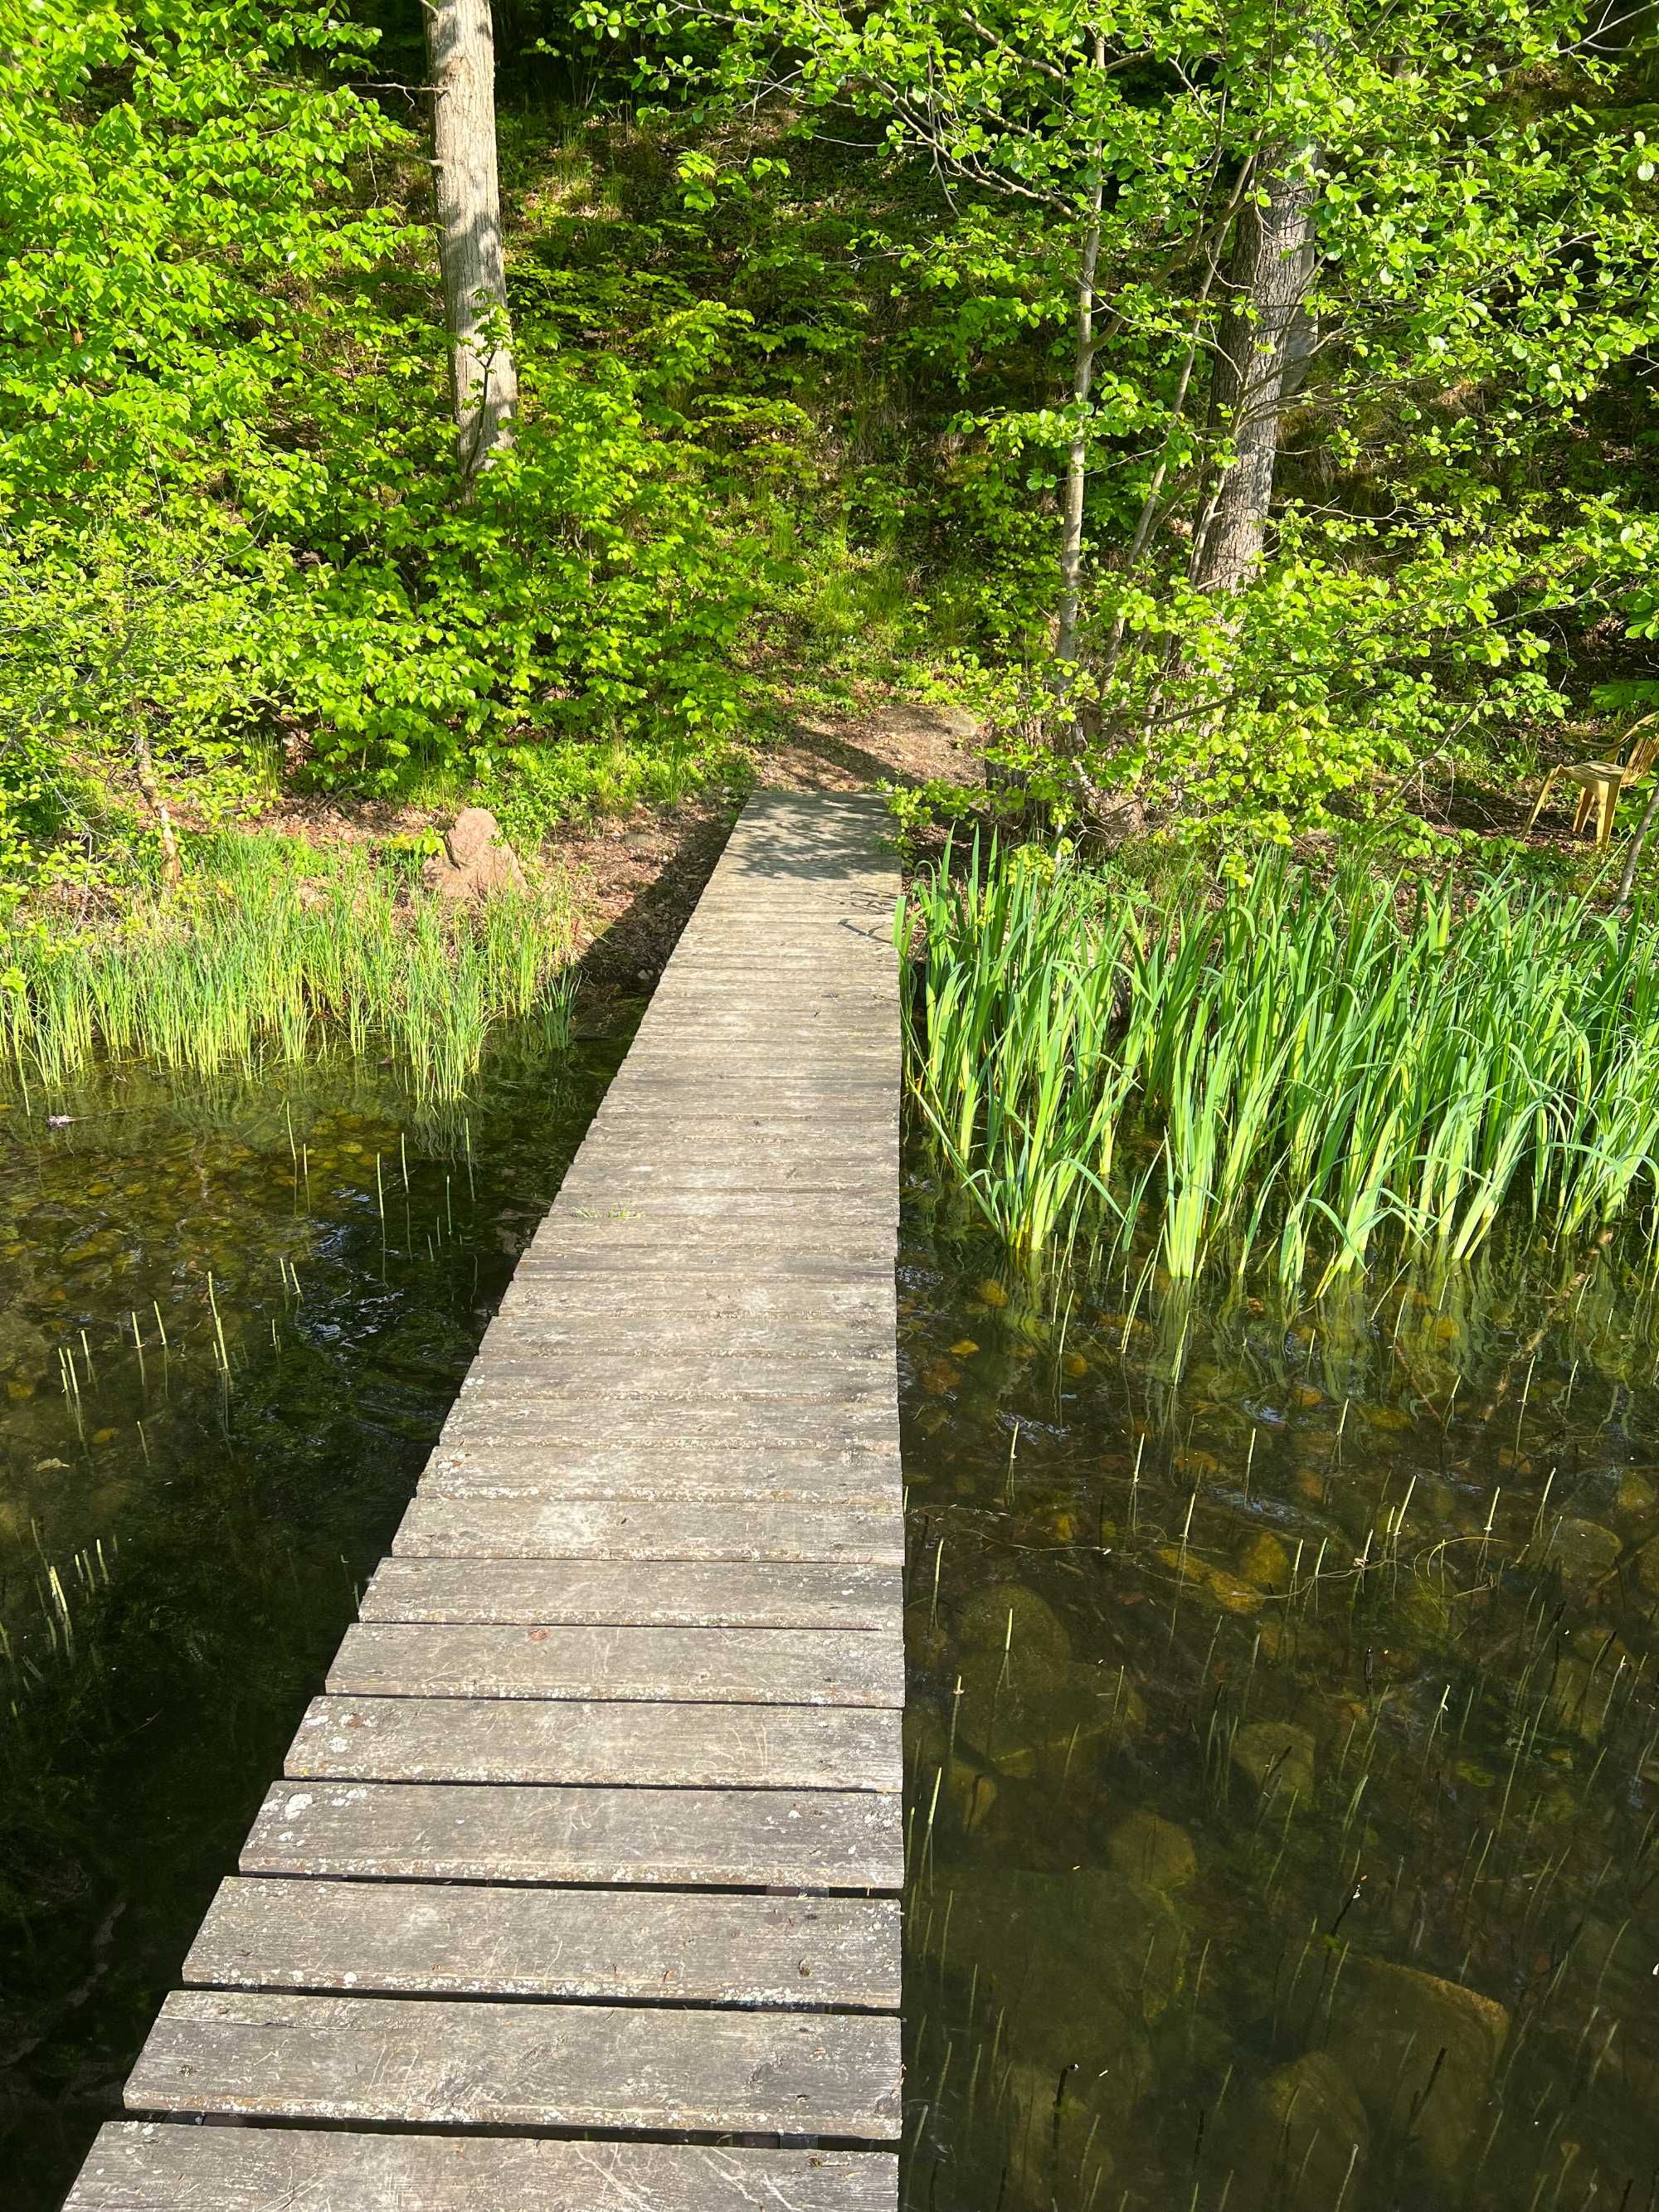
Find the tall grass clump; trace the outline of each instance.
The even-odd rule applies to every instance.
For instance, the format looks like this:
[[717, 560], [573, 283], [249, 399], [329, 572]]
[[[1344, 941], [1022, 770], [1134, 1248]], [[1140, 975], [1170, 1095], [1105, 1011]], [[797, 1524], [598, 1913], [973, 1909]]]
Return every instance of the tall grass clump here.
[[1033, 1255], [1081, 1232], [1127, 1255], [1144, 1223], [1171, 1278], [1267, 1259], [1286, 1287], [1364, 1267], [1379, 1243], [1453, 1262], [1474, 1254], [1507, 1208], [1560, 1240], [1580, 1239], [1653, 1206], [1659, 1159], [1659, 923], [1647, 912], [1619, 917], [1495, 877], [1467, 896], [1348, 873], [1328, 884], [1275, 857], [1242, 890], [1162, 913], [1146, 893], [1037, 853], [979, 853], [961, 874], [944, 866], [915, 887], [899, 926], [924, 942], [908, 1001], [910, 1084], [950, 1165], [993, 1226], [1017, 1249]]
[[138, 1056], [194, 1074], [250, 1069], [270, 1059], [295, 1064], [333, 1040], [392, 1058], [420, 1097], [454, 1098], [477, 1070], [493, 1023], [538, 1018], [558, 1036], [567, 1031], [574, 918], [567, 895], [548, 882], [497, 894], [481, 904], [448, 903], [412, 885], [409, 874], [356, 850], [325, 854], [276, 837], [228, 836], [204, 842], [188, 884], [94, 931], [0, 930], [0, 1058], [17, 1082], [51, 1092], [75, 1081], [97, 1060]]

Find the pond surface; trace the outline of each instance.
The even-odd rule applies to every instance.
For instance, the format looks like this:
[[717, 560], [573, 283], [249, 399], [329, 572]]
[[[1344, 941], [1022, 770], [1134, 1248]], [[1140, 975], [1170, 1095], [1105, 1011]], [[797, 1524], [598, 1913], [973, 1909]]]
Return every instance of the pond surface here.
[[[1291, 1316], [1233, 1292], [1183, 1299], [1134, 1279], [1073, 1279], [1035, 1294], [939, 1196], [914, 1154], [902, 1259], [901, 1338], [911, 1534], [905, 2204], [915, 2212], [1653, 2212], [1659, 2201], [1659, 1396], [1653, 1301], [1609, 1252], [1586, 1268], [1492, 1259], [1449, 1285], [1401, 1280]], [[134, 1073], [60, 1109], [82, 1119], [0, 1112], [0, 1617], [11, 1638], [0, 1716], [0, 2117], [9, 2207], [53, 2212], [121, 2081], [397, 1519], [483, 1328], [624, 1048], [621, 1037], [497, 1054], [468, 1117], [425, 1124], [377, 1072], [345, 1060], [262, 1086], [188, 1088]]]
[[380, 1070], [343, 1058], [258, 1084], [201, 1085], [128, 1070], [81, 1098], [51, 1102], [60, 1127], [15, 1100], [0, 1115], [0, 1608], [9, 1652], [0, 1656], [0, 2162], [8, 2212], [55, 2212], [99, 2122], [118, 2109], [120, 2085], [218, 1881], [225, 1873], [404, 1505], [519, 1253], [543, 1215], [627, 1042], [620, 1034], [557, 1052], [525, 1038], [492, 1053], [473, 1105], [441, 1122], [422, 1118]]
[[1449, 1284], [1376, 1280], [1351, 1303], [1287, 1317], [1237, 1293], [1186, 1300], [1128, 1279], [1075, 1279], [1038, 1297], [939, 1204], [917, 1161], [902, 1260], [901, 1329], [910, 1527], [906, 2201], [909, 2212], [1649, 2212], [1659, 2200], [1659, 1721], [1654, 1660], [1659, 1589], [1659, 1411], [1652, 1300], [1607, 1252], [1588, 1267], [1532, 1263], [1532, 1290], [1517, 1291], [1500, 1257]]

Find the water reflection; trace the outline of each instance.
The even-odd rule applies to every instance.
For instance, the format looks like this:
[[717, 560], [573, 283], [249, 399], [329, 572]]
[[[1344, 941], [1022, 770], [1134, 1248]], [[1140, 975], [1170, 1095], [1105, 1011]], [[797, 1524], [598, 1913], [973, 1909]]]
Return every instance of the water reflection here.
[[1141, 1274], [1073, 1279], [1034, 1297], [935, 1199], [918, 1164], [900, 1285], [912, 1553], [906, 2204], [913, 2208], [1057, 2208], [1057, 2212], [1351, 2212], [1649, 2208], [1659, 2200], [1659, 1707], [1653, 1674], [1659, 1559], [1653, 1302], [1611, 1249], [1584, 1265], [1509, 1248], [1451, 1284], [1377, 1280], [1348, 1303], [1288, 1317], [1237, 1291], [1183, 1298]]
[[0, 2141], [9, 2208], [56, 2208], [99, 2121], [117, 2108], [120, 2082], [353, 1608], [356, 1589], [385, 1547], [515, 1257], [542, 1215], [626, 1042], [622, 1034], [556, 1054], [531, 1036], [501, 1044], [468, 1109], [424, 1121], [383, 1070], [344, 1057], [260, 1083], [203, 1086], [131, 1069], [46, 1115], [14, 1101], [0, 1117], [0, 1613], [8, 1643], [0, 1663]]

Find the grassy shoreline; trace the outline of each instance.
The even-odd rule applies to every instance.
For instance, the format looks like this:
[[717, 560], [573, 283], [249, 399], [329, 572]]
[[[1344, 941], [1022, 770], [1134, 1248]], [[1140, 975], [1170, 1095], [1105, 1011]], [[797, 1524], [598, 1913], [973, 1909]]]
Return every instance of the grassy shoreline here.
[[1501, 1219], [1526, 1215], [1534, 1231], [1565, 1248], [1639, 1220], [1659, 1194], [1659, 919], [1645, 908], [1622, 918], [1493, 875], [1460, 896], [1346, 871], [1331, 881], [1273, 862], [1215, 906], [1192, 901], [1164, 912], [1114, 874], [976, 848], [963, 875], [941, 868], [917, 881], [901, 927], [920, 927], [925, 947], [908, 1006], [909, 1083], [952, 1175], [1008, 1245], [1032, 1259], [1080, 1242], [1188, 1280], [1210, 1267], [1263, 1268], [1289, 1291], [1361, 1273], [1382, 1251], [1462, 1263], [1480, 1249]]
[[492, 1025], [505, 1020], [545, 1019], [556, 1032], [567, 1028], [577, 917], [567, 882], [550, 872], [533, 871], [524, 886], [477, 902], [448, 902], [424, 888], [404, 857], [378, 857], [359, 847], [323, 848], [270, 835], [231, 834], [195, 841], [185, 884], [144, 896], [112, 925], [54, 930], [39, 920], [0, 924], [0, 1083], [51, 1092], [85, 1075], [102, 1060], [141, 1055], [161, 1066], [204, 1075], [276, 1061], [293, 1066], [331, 1038], [387, 1054], [401, 1067], [416, 1097], [456, 1097], [476, 1072]]

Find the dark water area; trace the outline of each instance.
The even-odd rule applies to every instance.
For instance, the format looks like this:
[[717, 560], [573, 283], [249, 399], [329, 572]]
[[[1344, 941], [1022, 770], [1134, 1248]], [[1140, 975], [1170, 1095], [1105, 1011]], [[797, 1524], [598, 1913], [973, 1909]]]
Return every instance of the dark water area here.
[[1650, 2212], [1659, 2201], [1659, 1504], [1654, 1299], [1639, 1267], [1500, 1254], [1446, 1282], [1376, 1277], [1352, 1297], [1289, 1316], [1230, 1287], [1190, 1297], [1134, 1277], [1071, 1278], [1035, 1292], [939, 1198], [915, 1160], [899, 1291], [909, 1520], [906, 2208], [927, 2212]]
[[[927, 2212], [1655, 2212], [1659, 2193], [1659, 1325], [1643, 1273], [1610, 1249], [1587, 1264], [1503, 1249], [1441, 1283], [1401, 1276], [1288, 1315], [1231, 1285], [1184, 1297], [1149, 1276], [1024, 1282], [910, 1156], [899, 1323], [910, 1530], [905, 2206]], [[132, 1073], [57, 1109], [0, 1120], [0, 2064], [1, 2198], [22, 2212], [53, 2212], [121, 2081], [398, 1516], [491, 1310], [625, 1048], [623, 1036], [499, 1052], [465, 1114], [423, 1119], [381, 1072], [344, 1059], [263, 1085], [194, 1086]]]
[[255, 1083], [204, 1085], [128, 1069], [73, 1100], [0, 1110], [0, 2195], [9, 2212], [55, 2212], [99, 2122], [118, 2109], [120, 2084], [352, 1613], [360, 1586], [384, 1550], [517, 1255], [540, 1219], [627, 1043], [620, 1032], [556, 1050], [528, 1037], [493, 1051], [471, 1104], [443, 1117], [421, 1114], [383, 1070], [345, 1057]]

